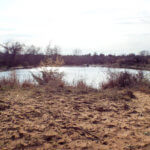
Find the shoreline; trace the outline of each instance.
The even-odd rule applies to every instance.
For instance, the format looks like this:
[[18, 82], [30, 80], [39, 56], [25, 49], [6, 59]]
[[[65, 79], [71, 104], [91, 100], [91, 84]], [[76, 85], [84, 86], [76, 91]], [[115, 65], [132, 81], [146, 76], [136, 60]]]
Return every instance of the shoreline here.
[[[142, 71], [150, 71], [150, 68], [148, 67], [142, 67], [130, 66], [126, 67], [124, 66], [120, 67], [116, 65], [102, 64], [104, 65], [98, 64], [97, 65], [93, 64], [89, 65], [85, 64], [86, 65], [70, 65], [56, 66], [59, 67], [104, 67], [109, 68], [124, 69], [132, 69]], [[27, 66], [25, 67], [18, 67], [4, 68], [0, 68], [0, 72], [9, 71], [11, 71], [21, 69], [29, 69], [41, 67], [39, 66], [34, 67], [36, 66]], [[55, 66], [42, 66], [43, 67], [57, 67]]]

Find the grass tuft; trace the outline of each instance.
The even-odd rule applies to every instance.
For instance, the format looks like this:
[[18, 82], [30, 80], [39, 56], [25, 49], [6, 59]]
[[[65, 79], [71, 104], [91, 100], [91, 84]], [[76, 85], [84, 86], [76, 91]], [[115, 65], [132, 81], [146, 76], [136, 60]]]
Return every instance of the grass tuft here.
[[20, 86], [19, 81], [18, 79], [15, 71], [12, 71], [9, 76], [10, 77], [4, 77], [0, 79], [0, 86], [1, 90], [14, 88], [18, 88]]
[[93, 86], [87, 85], [87, 83], [83, 80], [85, 79], [81, 79], [76, 82], [74, 82], [72, 87], [75, 88], [76, 92], [87, 93], [91, 91], [98, 91], [92, 87]]

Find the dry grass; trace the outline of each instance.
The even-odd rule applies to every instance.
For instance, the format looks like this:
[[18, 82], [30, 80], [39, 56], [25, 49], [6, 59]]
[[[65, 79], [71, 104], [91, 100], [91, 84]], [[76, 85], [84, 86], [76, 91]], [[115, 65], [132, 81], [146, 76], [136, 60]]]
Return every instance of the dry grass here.
[[100, 95], [101, 93], [100, 98], [107, 99], [111, 101], [131, 101], [131, 100], [136, 98], [135, 95], [134, 95], [132, 90], [128, 89], [121, 90], [113, 89], [104, 89], [106, 90], [101, 90], [100, 93]]
[[20, 86], [23, 88], [32, 88], [36, 86], [36, 84], [35, 84], [30, 80], [24, 80], [22, 84], [21, 82]]
[[63, 80], [64, 73], [63, 72], [59, 72], [56, 70], [43, 70], [45, 71], [41, 71], [41, 75], [38, 75], [32, 74], [33, 77], [38, 84], [39, 85], [47, 85], [51, 87], [64, 87], [65, 83]]
[[[20, 84], [15, 73], [14, 73], [6, 80], [2, 80], [2, 88], [6, 82], [9, 86], [9, 90], [5, 90], [4, 92], [0, 92], [0, 132], [1, 130], [0, 139], [0, 149], [88, 149], [95, 150], [100, 148], [103, 149], [125, 150], [134, 149], [150, 149], [150, 140], [149, 136], [150, 131], [149, 124], [150, 124], [149, 115], [150, 111], [149, 94], [145, 94], [141, 92], [132, 92], [127, 86], [122, 90], [118, 90], [118, 87], [105, 89], [97, 92], [85, 83], [82, 79], [72, 86], [65, 85], [63, 81], [63, 74], [56, 71], [49, 70], [51, 71], [42, 72], [42, 76], [33, 76], [39, 84], [36, 86], [28, 81], [24, 81], [24, 83]], [[143, 86], [145, 82], [139, 74], [138, 81], [142, 80]], [[10, 90], [10, 87], [14, 88], [19, 87], [18, 89]]]
[[[65, 85], [66, 84], [64, 80], [63, 81], [64, 74], [63, 72], [59, 72], [57, 69], [53, 70], [44, 69], [44, 70], [40, 72], [41, 73], [37, 75], [33, 74], [32, 75], [34, 79], [38, 84], [38, 85], [42, 86], [46, 86], [52, 88], [56, 88], [61, 87], [62, 89]], [[53, 66], [62, 66], [64, 63], [63, 59], [59, 56], [58, 57], [57, 55], [56, 60], [51, 59], [53, 58], [48, 58], [41, 62], [39, 67], [43, 67], [44, 65], [44, 67]]]
[[43, 86], [45, 86], [47, 89], [52, 90], [56, 90], [54, 91], [58, 90], [59, 92], [60, 88], [64, 90], [77, 92], [86, 93], [92, 90], [96, 91], [96, 89], [95, 89], [91, 86], [87, 85], [87, 83], [82, 79], [75, 82], [75, 81], [70, 85], [69, 85], [63, 80], [64, 74], [63, 72], [59, 72], [58, 70], [52, 70], [54, 69], [49, 70], [45, 69], [45, 70], [40, 72], [42, 73], [38, 75], [32, 74], [33, 77], [38, 84], [38, 85]]
[[[0, 149], [42, 149], [71, 149], [69, 150], [79, 149], [96, 150], [101, 149], [110, 150], [108, 149], [117, 150], [142, 149], [145, 150], [150, 148], [150, 141], [149, 134], [150, 130], [149, 126], [150, 122], [149, 117], [150, 110], [149, 95], [141, 92], [119, 91], [117, 93], [118, 97], [123, 98], [123, 96], [128, 97], [133, 100], [128, 101], [124, 100], [110, 100], [109, 95], [112, 91], [109, 89], [105, 90], [101, 93], [89, 92], [87, 94], [62, 91], [60, 92], [53, 92], [45, 91], [44, 86], [41, 86], [41, 88], [37, 87], [32, 88], [32, 90], [24, 89], [0, 92], [0, 129], [1, 133], [0, 136]], [[136, 96], [136, 99], [132, 99], [132, 94]], [[106, 98], [101, 96], [105, 94]]]
[[67, 85], [65, 81], [63, 80], [64, 74], [63, 72], [59, 72], [58, 70], [46, 70], [46, 69], [40, 72], [41, 74], [36, 75], [34, 74], [32, 74], [33, 77], [35, 82], [34, 82], [30, 80], [26, 80], [22, 82], [20, 82], [15, 72], [14, 71], [10, 73], [10, 74], [6, 79], [5, 77], [0, 79], [0, 86], [1, 90], [8, 90], [16, 88], [26, 88], [30, 89], [33, 87], [38, 86], [48, 89], [46, 90], [55, 91], [64, 90], [77, 92], [86, 93], [92, 90], [94, 90], [91, 86], [87, 85], [85, 81], [84, 80], [80, 80], [76, 82], [74, 82], [71, 86]]
[[5, 89], [18, 88], [20, 86], [19, 81], [18, 79], [15, 71], [12, 71], [9, 75], [8, 77], [4, 77], [0, 79], [0, 87], [1, 89]]
[[81, 79], [79, 80], [75, 82], [74, 81], [71, 87], [74, 89], [75, 92], [87, 93], [91, 91], [98, 91], [91, 86], [89, 84], [88, 86], [84, 79]]
[[26, 80], [22, 82], [20, 82], [15, 71], [13, 71], [11, 72], [10, 73], [8, 77], [2, 77], [0, 80], [0, 89], [2, 90], [6, 90], [15, 89], [18, 88], [16, 89], [21, 88], [30, 88], [36, 85], [31, 81], [30, 80]]

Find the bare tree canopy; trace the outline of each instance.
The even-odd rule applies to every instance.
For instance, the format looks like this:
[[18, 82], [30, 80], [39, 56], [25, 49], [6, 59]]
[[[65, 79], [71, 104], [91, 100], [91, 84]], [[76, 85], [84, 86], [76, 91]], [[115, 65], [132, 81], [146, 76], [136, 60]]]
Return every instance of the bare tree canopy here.
[[146, 50], [144, 50], [139, 53], [141, 56], [146, 56], [150, 55], [150, 51]]
[[17, 55], [23, 53], [24, 49], [24, 47], [25, 45], [18, 42], [7, 42], [3, 44], [0, 44], [0, 46], [4, 48], [4, 53], [8, 54]]

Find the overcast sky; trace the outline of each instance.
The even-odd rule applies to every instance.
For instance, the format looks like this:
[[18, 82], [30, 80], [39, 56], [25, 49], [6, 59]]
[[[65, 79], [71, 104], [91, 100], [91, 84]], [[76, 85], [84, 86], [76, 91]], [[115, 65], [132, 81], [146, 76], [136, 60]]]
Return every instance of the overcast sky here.
[[74, 48], [82, 49], [82, 53], [87, 53], [96, 51], [99, 52], [116, 54], [119, 53], [136, 53], [142, 50], [150, 50], [150, 0], [0, 0], [0, 43], [10, 40], [20, 41], [29, 44], [34, 44], [38, 46], [46, 46], [50, 42], [54, 45], [58, 45], [64, 53], [71, 53]]

